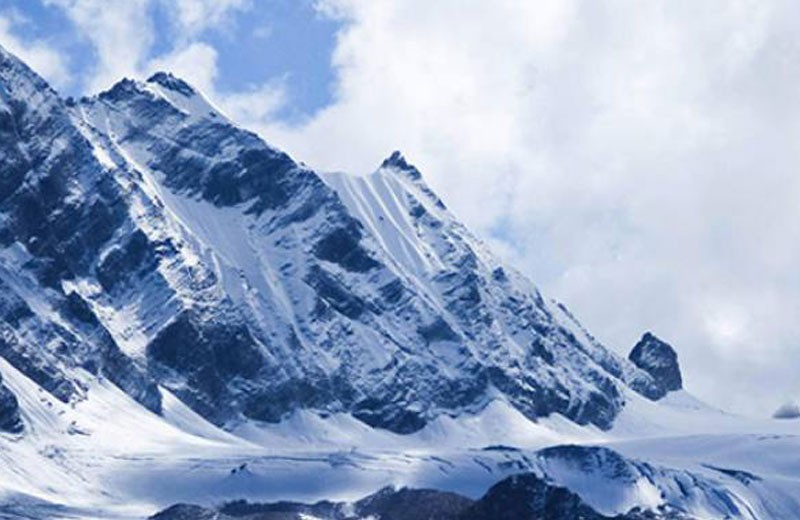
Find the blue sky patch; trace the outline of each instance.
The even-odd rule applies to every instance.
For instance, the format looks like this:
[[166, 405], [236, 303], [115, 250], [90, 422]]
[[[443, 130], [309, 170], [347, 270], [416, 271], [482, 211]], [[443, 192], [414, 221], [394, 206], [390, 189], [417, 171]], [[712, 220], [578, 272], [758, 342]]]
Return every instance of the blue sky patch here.
[[[337, 34], [342, 22], [324, 16], [316, 9], [312, 0], [270, 0], [262, 2], [254, 2], [245, 9], [229, 11], [229, 23], [207, 29], [196, 35], [193, 40], [211, 45], [218, 53], [218, 73], [215, 88], [222, 94], [248, 91], [272, 82], [283, 84], [287, 96], [286, 102], [273, 117], [292, 125], [306, 120], [333, 101], [333, 85], [336, 75], [330, 64]], [[61, 7], [41, 0], [12, 0], [0, 10], [0, 15], [11, 21], [11, 30], [16, 37], [24, 41], [40, 41], [64, 53], [72, 80], [61, 88], [63, 94], [73, 96], [89, 94], [86, 81], [97, 61], [97, 54], [91, 42], [77, 29]], [[152, 1], [148, 12], [154, 28], [154, 38], [145, 60], [164, 55], [174, 50], [181, 38], [169, 6], [159, 1]]]

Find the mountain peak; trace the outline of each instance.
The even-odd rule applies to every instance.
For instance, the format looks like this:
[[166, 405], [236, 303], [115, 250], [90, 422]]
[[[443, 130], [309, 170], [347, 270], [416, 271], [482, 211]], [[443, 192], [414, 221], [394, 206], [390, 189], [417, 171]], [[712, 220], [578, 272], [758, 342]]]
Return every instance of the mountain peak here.
[[124, 78], [118, 81], [107, 90], [103, 91], [96, 96], [101, 99], [117, 100], [141, 90], [139, 84], [134, 80], [125, 76]]
[[[99, 94], [95, 98], [108, 103], [122, 105], [133, 103], [158, 103], [162, 109], [168, 106], [185, 116], [197, 119], [211, 118], [217, 120], [223, 120], [224, 116], [205, 98], [203, 94], [184, 80], [168, 72], [157, 72], [144, 81], [127, 78], [120, 80], [109, 89]], [[141, 113], [141, 107], [133, 111]], [[89, 98], [90, 103], [94, 98]]]
[[147, 79], [147, 83], [157, 84], [169, 90], [174, 91], [189, 97], [197, 94], [197, 91], [185, 81], [169, 72], [159, 71], [154, 74]]
[[392, 169], [400, 171], [407, 175], [414, 180], [421, 179], [421, 174], [415, 166], [409, 163], [401, 152], [396, 149], [391, 155], [382, 162], [381, 167], [383, 169]]
[[657, 384], [661, 386], [665, 392], [680, 390], [682, 386], [682, 378], [676, 352], [672, 346], [660, 339], [650, 332], [646, 332], [634, 347], [629, 355], [629, 359], [639, 368], [651, 375]]

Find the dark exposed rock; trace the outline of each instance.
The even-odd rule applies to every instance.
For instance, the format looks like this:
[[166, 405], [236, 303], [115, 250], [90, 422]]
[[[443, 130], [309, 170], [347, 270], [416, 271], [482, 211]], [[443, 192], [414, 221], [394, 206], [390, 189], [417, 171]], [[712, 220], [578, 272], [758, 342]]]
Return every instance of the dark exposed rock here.
[[191, 504], [176, 504], [150, 517], [151, 520], [228, 520], [232, 518], [213, 509]]
[[428, 344], [440, 341], [458, 341], [460, 338], [445, 320], [441, 318], [437, 318], [434, 322], [420, 326], [418, 329], [419, 334]]
[[21, 419], [18, 400], [8, 387], [3, 384], [2, 374], [0, 374], [0, 431], [11, 433], [21, 433], [24, 429], [24, 425]]
[[156, 83], [166, 88], [180, 93], [188, 97], [196, 94], [196, 91], [188, 84], [184, 81], [167, 72], [160, 71], [153, 74], [150, 78], [146, 79], [148, 83]]
[[386, 488], [376, 493], [355, 503], [354, 508], [359, 517], [366, 518], [372, 517], [384, 520], [456, 520], [472, 505], [473, 501], [459, 494], [427, 489], [413, 489], [403, 488], [398, 490], [393, 488]]
[[[263, 355], [257, 343], [245, 325], [226, 322], [207, 322], [187, 311], [179, 316], [159, 333], [147, 347], [147, 355], [162, 367], [185, 378], [188, 385], [178, 385], [175, 389], [176, 393], [213, 421], [219, 423], [229, 418], [225, 412], [230, 408], [224, 404], [234, 400], [227, 383], [233, 379], [251, 379], [257, 375], [264, 363]], [[154, 366], [155, 377], [161, 377]]]
[[402, 434], [408, 434], [418, 431], [424, 427], [426, 423], [425, 419], [419, 412], [408, 410], [394, 403], [372, 398], [368, 398], [358, 402], [352, 413], [353, 416], [368, 425], [374, 427], [388, 429], [394, 432]]
[[773, 418], [778, 419], [800, 419], [800, 405], [791, 401], [780, 406], [773, 414]]
[[[461, 226], [436, 213], [446, 208], [424, 184], [418, 170], [396, 152], [382, 166], [403, 172], [403, 184], [414, 188], [402, 194], [421, 237], [431, 242], [433, 264], [443, 267], [421, 283], [432, 285], [432, 294], [423, 295], [386, 254], [333, 189], [311, 171], [222, 118], [189, 115], [134, 84], [125, 82], [89, 104], [107, 105], [116, 118], [123, 114], [117, 139], [123, 148], [130, 143], [148, 150], [149, 166], [171, 192], [223, 206], [240, 206], [243, 212], [260, 218], [253, 225], [275, 237], [275, 247], [292, 261], [280, 267], [284, 287], [299, 278], [312, 290], [313, 301], [304, 301], [302, 294], [288, 294], [300, 327], [289, 332], [259, 330], [251, 325], [273, 317], [206, 312], [205, 321], [223, 323], [235, 316], [264, 347], [263, 369], [253, 377], [232, 369], [223, 374], [213, 368], [218, 353], [210, 344], [200, 319], [170, 320], [146, 350], [156, 368], [149, 371], [202, 414], [217, 422], [237, 413], [267, 421], [281, 420], [294, 407], [322, 407], [329, 411], [347, 411], [368, 424], [406, 434], [419, 429], [437, 415], [458, 410], [478, 411], [485, 404], [490, 381], [508, 392], [509, 400], [531, 419], [557, 412], [579, 422], [608, 428], [623, 404], [620, 392], [604, 373], [578, 356], [554, 355], [580, 348], [541, 311], [544, 303], [539, 295], [516, 294], [521, 308], [506, 312], [498, 306], [497, 284], [514, 291], [508, 271], [486, 268]], [[138, 257], [124, 240], [117, 240], [119, 249], [108, 252], [98, 271], [112, 290], [148, 270], [151, 256]], [[541, 337], [531, 339], [522, 372], [515, 366], [496, 366], [509, 342], [501, 335], [512, 319], [518, 329], [532, 330]], [[340, 374], [325, 373], [315, 362], [294, 359], [312, 345], [318, 346], [343, 367]], [[233, 360], [251, 360], [249, 341], [224, 344]], [[363, 359], [386, 349], [395, 352], [393, 364], [380, 368]], [[166, 75], [151, 80], [183, 96], [197, 96]], [[176, 246], [173, 252], [158, 258], [159, 265], [181, 258]], [[454, 375], [435, 367], [445, 366], [427, 355], [454, 363]], [[362, 324], [373, 333], [367, 336], [359, 331]], [[560, 365], [558, 370], [545, 370], [544, 365]], [[409, 403], [420, 403], [421, 409], [409, 409]], [[224, 406], [232, 398], [235, 406]]]
[[326, 520], [339, 520], [344, 518], [345, 514], [343, 510], [345, 504], [323, 501], [313, 504], [307, 504], [286, 501], [273, 503], [250, 503], [243, 500], [226, 503], [219, 508], [220, 512], [227, 516], [222, 518], [243, 518], [253, 520], [292, 520], [311, 517]]
[[602, 520], [607, 518], [586, 505], [577, 495], [565, 488], [552, 485], [534, 474], [523, 474], [510, 477], [493, 486], [482, 498], [461, 515], [461, 520], [572, 520], [576, 519], [591, 520]]
[[[8, 247], [3, 260], [9, 271], [1, 273], [0, 296], [3, 318], [1, 326], [0, 354], [19, 370], [57, 398], [66, 402], [83, 393], [82, 386], [68, 375], [70, 368], [83, 367], [95, 373], [101, 371], [112, 381], [151, 410], [160, 410], [160, 396], [155, 385], [121, 352], [105, 329], [93, 318], [91, 309], [62, 292], [63, 281], [90, 276], [103, 248], [125, 221], [128, 207], [125, 195], [111, 175], [97, 175], [101, 170], [92, 152], [92, 146], [71, 119], [70, 109], [46, 83], [23, 64], [0, 48], [0, 89], [4, 90], [0, 102], [0, 161], [3, 173], [0, 183], [0, 241]], [[52, 320], [47, 314], [32, 310], [19, 294], [27, 294], [58, 311], [60, 320]]]
[[421, 174], [417, 168], [409, 163], [407, 161], [401, 152], [396, 150], [387, 158], [381, 163], [381, 168], [392, 168], [401, 171], [412, 179], [417, 180], [421, 178]]
[[335, 263], [350, 271], [364, 272], [379, 266], [360, 245], [361, 234], [356, 226], [345, 228], [338, 228], [321, 238], [314, 247], [313, 252], [319, 259]]
[[139, 270], [152, 270], [155, 266], [155, 259], [153, 255], [153, 249], [146, 236], [142, 231], [138, 230], [133, 232], [124, 244], [119, 247], [115, 247], [106, 253], [97, 267], [97, 278], [105, 290], [112, 290], [120, 280], [130, 279], [132, 274]]
[[336, 277], [323, 269], [318, 267], [313, 267], [305, 281], [314, 288], [321, 299], [342, 315], [352, 319], [358, 319], [365, 311], [367, 307], [367, 303], [362, 299], [351, 291]]
[[647, 331], [634, 347], [629, 355], [629, 359], [638, 367], [651, 375], [658, 388], [657, 391], [648, 396], [652, 399], [658, 399], [668, 392], [682, 389], [682, 378], [676, 352], [672, 347]]
[[265, 390], [260, 393], [254, 393], [246, 398], [242, 412], [246, 417], [265, 422], [276, 423], [283, 419], [296, 409], [307, 408], [314, 408], [321, 409], [338, 399], [346, 401], [353, 389], [344, 382], [334, 377], [312, 380], [290, 380]]
[[751, 485], [754, 483], [762, 481], [762, 478], [750, 472], [738, 469], [726, 468], [719, 467], [708, 464], [704, 464], [704, 466], [718, 472], [735, 479], [747, 486]]

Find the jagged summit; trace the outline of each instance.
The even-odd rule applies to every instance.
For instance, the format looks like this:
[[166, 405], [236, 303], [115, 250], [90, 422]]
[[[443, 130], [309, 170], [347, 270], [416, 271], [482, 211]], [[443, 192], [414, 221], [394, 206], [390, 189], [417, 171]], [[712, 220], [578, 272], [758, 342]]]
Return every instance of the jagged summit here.
[[161, 117], [173, 123], [179, 118], [182, 124], [206, 121], [210, 124], [226, 125], [232, 127], [236, 126], [197, 89], [184, 80], [168, 72], [157, 72], [144, 81], [128, 78], [124, 78], [105, 91], [93, 96], [81, 98], [84, 112], [92, 113], [92, 108], [99, 104], [120, 109], [129, 109], [133, 111], [131, 121], [142, 120], [152, 117]]
[[682, 388], [682, 377], [676, 353], [672, 346], [660, 339], [650, 332], [646, 332], [632, 350], [629, 355], [629, 360], [641, 369], [651, 375], [658, 386], [662, 395]]
[[198, 94], [197, 92], [192, 86], [182, 79], [175, 76], [169, 72], [160, 71], [155, 73], [147, 79], [147, 83], [153, 83], [158, 84], [166, 88], [180, 93], [188, 97]]
[[[123, 95], [132, 93], [140, 90], [138, 82], [132, 78], [124, 77], [106, 90], [101, 92], [94, 97], [101, 99], [116, 99]], [[90, 97], [84, 97], [85, 100], [90, 100]]]
[[383, 169], [394, 169], [402, 172], [414, 180], [421, 179], [421, 174], [415, 166], [409, 163], [400, 151], [395, 150], [391, 155], [382, 162], [381, 167]]

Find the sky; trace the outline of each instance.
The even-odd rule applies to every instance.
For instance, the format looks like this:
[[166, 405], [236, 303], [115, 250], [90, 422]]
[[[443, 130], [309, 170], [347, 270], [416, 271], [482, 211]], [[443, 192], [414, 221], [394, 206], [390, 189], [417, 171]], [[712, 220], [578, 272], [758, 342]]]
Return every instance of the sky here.
[[687, 388], [702, 399], [729, 410], [764, 416], [789, 399], [800, 399], [800, 177], [800, 3], [792, 1], [620, 0], [493, 0], [41, 0], [0, 0], [0, 43], [24, 59], [65, 95], [91, 95], [109, 87], [123, 76], [142, 78], [157, 70], [170, 70], [198, 87], [229, 116], [313, 167], [368, 175], [393, 149], [401, 149], [459, 217], [550, 296], [564, 302], [596, 337], [624, 356], [646, 329], [654, 332], [677, 349]]

